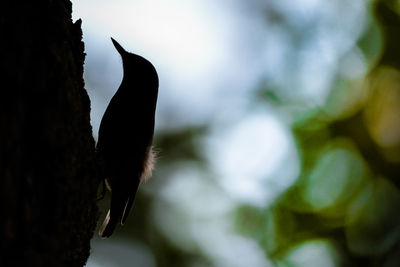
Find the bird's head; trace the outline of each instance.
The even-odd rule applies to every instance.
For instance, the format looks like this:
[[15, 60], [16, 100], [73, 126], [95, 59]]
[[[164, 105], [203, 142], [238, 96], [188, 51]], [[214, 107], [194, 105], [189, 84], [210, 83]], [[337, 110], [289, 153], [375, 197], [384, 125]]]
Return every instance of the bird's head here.
[[[133, 74], [138, 80], [141, 77], [146, 77], [147, 79], [151, 76], [153, 76], [153, 80], [156, 80], [158, 84], [158, 76], [156, 71], [153, 65], [146, 59], [136, 54], [128, 52], [118, 43], [115, 39], [111, 38], [114, 46], [121, 56], [123, 63], [124, 74], [125, 73]], [[124, 75], [124, 77], [130, 77], [130, 75]]]

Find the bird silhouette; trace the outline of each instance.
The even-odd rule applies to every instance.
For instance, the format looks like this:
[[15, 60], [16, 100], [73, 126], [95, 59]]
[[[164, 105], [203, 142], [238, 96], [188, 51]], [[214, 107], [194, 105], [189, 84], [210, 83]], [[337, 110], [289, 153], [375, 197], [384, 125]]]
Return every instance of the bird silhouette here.
[[132, 207], [140, 182], [150, 177], [154, 166], [154, 155], [152, 146], [158, 90], [158, 75], [153, 65], [143, 57], [126, 51], [118, 42], [111, 38], [116, 49], [121, 56], [123, 65], [123, 79], [117, 91], [111, 100], [102, 118], [99, 130], [97, 148], [96, 146], [97, 155], [104, 167], [104, 177], [107, 187], [111, 192], [111, 199], [110, 208], [104, 221], [99, 231], [99, 235], [103, 238], [110, 237], [114, 231], [118, 223], [124, 224]]

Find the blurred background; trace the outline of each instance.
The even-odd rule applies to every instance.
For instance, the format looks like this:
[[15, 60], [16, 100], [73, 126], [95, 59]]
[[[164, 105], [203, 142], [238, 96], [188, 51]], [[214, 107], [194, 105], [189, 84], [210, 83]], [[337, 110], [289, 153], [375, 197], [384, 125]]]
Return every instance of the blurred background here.
[[[342, 266], [400, 266], [400, 42], [400, 2], [395, 0], [279, 0], [224, 1], [202, 0], [181, 1], [175, 0], [83, 0], [73, 1], [73, 20], [81, 18], [86, 52], [85, 81], [92, 105], [91, 118], [95, 139], [102, 114], [123, 78], [121, 60], [109, 39], [113, 37], [128, 50], [143, 56], [155, 64], [160, 81], [155, 140], [158, 158], [154, 177], [141, 187], [129, 219], [109, 240], [101, 240], [96, 236], [92, 241], [92, 254], [88, 262], [88, 267], [138, 266], [142, 267], [165, 266], [183, 267]], [[109, 204], [107, 198], [100, 203], [102, 222]]]

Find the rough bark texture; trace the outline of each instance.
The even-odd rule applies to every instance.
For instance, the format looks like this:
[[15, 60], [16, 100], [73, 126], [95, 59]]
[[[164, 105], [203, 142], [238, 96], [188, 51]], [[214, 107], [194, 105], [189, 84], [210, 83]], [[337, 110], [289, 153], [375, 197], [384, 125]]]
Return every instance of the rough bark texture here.
[[70, 2], [65, 0], [41, 1], [21, 0], [4, 2], [0, 12], [1, 44], [1, 56], [0, 135], [0, 202], [2, 206], [1, 233], [1, 253], [0, 266], [83, 266], [89, 256], [90, 244], [97, 218], [96, 192], [99, 181], [96, 171], [94, 142], [90, 122], [90, 102], [82, 80], [84, 55], [80, 22], [73, 24], [71, 19], [72, 7]]

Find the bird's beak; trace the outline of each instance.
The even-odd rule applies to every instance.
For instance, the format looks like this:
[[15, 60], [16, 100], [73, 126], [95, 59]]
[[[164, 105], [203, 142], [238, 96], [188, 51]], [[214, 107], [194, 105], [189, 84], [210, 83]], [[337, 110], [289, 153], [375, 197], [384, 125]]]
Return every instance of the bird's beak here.
[[112, 38], [111, 39], [112, 41], [114, 46], [121, 56], [122, 56], [128, 52], [117, 42], [117, 41]]

